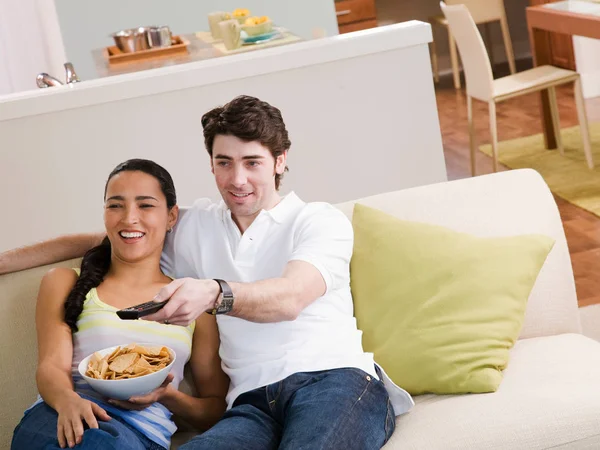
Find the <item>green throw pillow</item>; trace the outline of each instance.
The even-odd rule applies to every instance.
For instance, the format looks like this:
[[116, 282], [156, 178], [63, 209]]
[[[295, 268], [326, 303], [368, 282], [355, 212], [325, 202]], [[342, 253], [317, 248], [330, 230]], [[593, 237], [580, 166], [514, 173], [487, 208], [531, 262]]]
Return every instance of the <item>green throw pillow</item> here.
[[351, 285], [357, 322], [363, 333], [364, 351], [372, 352], [392, 380], [413, 395], [427, 393], [448, 394], [494, 392], [502, 381], [502, 370], [508, 365], [509, 353], [521, 330], [528, 297], [540, 270], [555, 241], [551, 237], [540, 235], [482, 238], [454, 231], [440, 226], [404, 221], [357, 203], [352, 218], [355, 236], [354, 251], [351, 263]]

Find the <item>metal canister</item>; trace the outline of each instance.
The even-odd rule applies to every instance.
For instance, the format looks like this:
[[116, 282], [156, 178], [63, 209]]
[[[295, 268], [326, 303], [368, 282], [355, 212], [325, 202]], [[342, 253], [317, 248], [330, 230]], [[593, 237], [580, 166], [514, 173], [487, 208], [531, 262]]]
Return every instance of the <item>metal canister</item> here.
[[143, 27], [139, 27], [139, 28], [122, 30], [115, 33], [111, 34], [118, 48], [125, 53], [130, 53], [149, 49], [148, 42], [146, 34], [147, 30]]
[[152, 48], [168, 47], [172, 45], [172, 41], [171, 32], [168, 26], [154, 26], [150, 27], [147, 27], [147, 38], [149, 47]]

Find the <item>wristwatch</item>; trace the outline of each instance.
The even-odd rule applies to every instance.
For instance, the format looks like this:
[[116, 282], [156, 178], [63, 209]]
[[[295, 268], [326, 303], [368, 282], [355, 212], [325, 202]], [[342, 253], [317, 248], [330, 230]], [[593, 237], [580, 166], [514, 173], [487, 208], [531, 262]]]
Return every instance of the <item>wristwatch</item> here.
[[232, 290], [228, 283], [223, 280], [219, 279], [213, 279], [219, 284], [221, 293], [215, 302], [213, 309], [209, 312], [213, 315], [221, 314], [225, 314], [229, 312], [233, 309], [234, 297]]

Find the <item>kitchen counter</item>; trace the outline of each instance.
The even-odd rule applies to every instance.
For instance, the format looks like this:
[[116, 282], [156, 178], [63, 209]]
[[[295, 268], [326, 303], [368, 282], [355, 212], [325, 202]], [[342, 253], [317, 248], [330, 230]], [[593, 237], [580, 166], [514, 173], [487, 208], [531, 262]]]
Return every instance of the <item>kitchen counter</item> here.
[[427, 24], [413, 20], [392, 25], [365, 30], [359, 32], [300, 42], [293, 45], [277, 46], [263, 49], [259, 52], [254, 51], [234, 54], [227, 58], [213, 58], [196, 60], [190, 62], [96, 79], [85, 80], [80, 83], [14, 93], [0, 97], [0, 122], [17, 118], [68, 110], [90, 105], [96, 105], [214, 84], [240, 80], [259, 75], [342, 61], [347, 59], [390, 50], [413, 47], [431, 41], [431, 27]]
[[92, 53], [97, 73], [97, 77], [101, 78], [111, 76], [183, 64], [231, 55], [242, 52], [263, 50], [274, 46], [287, 45], [301, 40], [301, 38], [286, 30], [282, 30], [284, 37], [281, 39], [274, 40], [259, 44], [247, 45], [231, 51], [226, 50], [222, 43], [222, 40], [214, 41], [209, 32], [202, 32], [191, 34], [182, 34], [180, 36], [189, 41], [188, 52], [151, 59], [144, 61], [119, 63], [110, 65], [104, 55], [104, 49], [96, 49]]
[[446, 173], [428, 50], [432, 30], [427, 23], [410, 22], [264, 49], [123, 74], [0, 97], [0, 202], [6, 211], [19, 211], [19, 220], [5, 220], [0, 235], [0, 251], [66, 233], [88, 232], [102, 230], [103, 189], [107, 174], [119, 163], [130, 158], [148, 158], [164, 166], [174, 178], [179, 204], [188, 206], [197, 197], [219, 198], [203, 141], [201, 115], [241, 94], [257, 96], [281, 109], [292, 143], [288, 159], [290, 170], [283, 180], [282, 195], [292, 190], [306, 201], [325, 201], [336, 203], [375, 194], [446, 180]]
[[178, 65], [217, 57], [223, 55], [215, 47], [197, 38], [195, 34], [183, 34], [182, 37], [190, 42], [187, 54], [178, 54], [136, 62], [127, 62], [109, 65], [104, 55], [104, 49], [94, 49], [92, 53], [97, 73], [99, 78], [121, 74], [135, 72], [163, 67]]

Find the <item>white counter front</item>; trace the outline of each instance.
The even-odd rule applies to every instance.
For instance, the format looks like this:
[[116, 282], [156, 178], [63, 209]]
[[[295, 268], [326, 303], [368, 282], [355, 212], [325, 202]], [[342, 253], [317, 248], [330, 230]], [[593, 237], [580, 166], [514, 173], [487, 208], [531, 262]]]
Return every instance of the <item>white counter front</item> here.
[[432, 36], [429, 24], [415, 21], [211, 60], [140, 72], [0, 97], [0, 156], [1, 202], [9, 219], [1, 222], [0, 251], [59, 234], [102, 229], [102, 195], [106, 177], [116, 164], [134, 156], [152, 159], [168, 168], [175, 180], [180, 204], [188, 204], [199, 196], [218, 198], [203, 142], [200, 118], [204, 112], [241, 94], [254, 95], [280, 108], [289, 130], [292, 143], [288, 161], [290, 171], [283, 179], [282, 193], [293, 190], [307, 201], [321, 200], [335, 203], [367, 195], [446, 180], [446, 175], [427, 45]]

